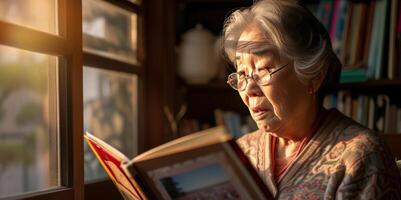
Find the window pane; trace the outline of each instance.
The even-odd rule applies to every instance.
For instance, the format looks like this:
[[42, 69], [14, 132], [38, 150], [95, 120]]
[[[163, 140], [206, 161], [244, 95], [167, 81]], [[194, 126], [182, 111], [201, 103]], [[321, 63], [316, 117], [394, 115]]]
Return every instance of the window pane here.
[[[87, 67], [84, 67], [83, 79], [84, 93], [84, 129], [89, 132], [104, 140], [110, 144], [130, 158], [137, 154], [137, 89], [138, 91], [137, 75], [117, 72]], [[84, 159], [85, 165], [85, 180], [87, 181], [106, 177], [103, 169], [90, 150], [85, 142], [85, 155]]]
[[59, 172], [58, 143], [58, 123], [57, 82], [57, 58], [55, 57], [0, 45], [0, 197], [18, 194], [27, 192], [44, 190], [50, 188], [60, 185]]
[[124, 10], [103, 1], [93, 0], [83, 0], [82, 4], [83, 14], [83, 36], [84, 50], [90, 52], [109, 57], [134, 64], [137, 63], [137, 15]]
[[0, 0], [0, 20], [7, 21], [13, 23], [22, 25], [37, 29], [43, 31], [52, 33], [57, 34], [57, 23], [56, 0]]

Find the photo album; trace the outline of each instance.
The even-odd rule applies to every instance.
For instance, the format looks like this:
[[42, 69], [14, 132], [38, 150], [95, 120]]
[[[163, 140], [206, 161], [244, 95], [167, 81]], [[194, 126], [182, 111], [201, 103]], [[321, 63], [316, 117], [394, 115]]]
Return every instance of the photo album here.
[[250, 199], [256, 200], [269, 199], [273, 199], [273, 197], [252, 165], [230, 134], [221, 126], [184, 136], [149, 150], [131, 159], [128, 158], [119, 151], [105, 142], [90, 133], [85, 133], [84, 138], [113, 182], [126, 200], [152, 200], [156, 199], [169, 200], [228, 199], [241, 199], [245, 200]]

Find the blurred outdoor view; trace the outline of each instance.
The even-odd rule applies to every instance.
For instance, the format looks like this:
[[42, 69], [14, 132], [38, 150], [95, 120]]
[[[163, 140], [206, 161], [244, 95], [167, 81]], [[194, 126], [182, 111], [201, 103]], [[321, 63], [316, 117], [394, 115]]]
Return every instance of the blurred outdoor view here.
[[0, 46], [0, 195], [7, 195], [40, 190], [59, 185], [59, 178], [58, 172], [59, 168], [58, 149], [58, 131], [57, 127], [58, 123], [57, 110], [57, 58], [55, 57], [21, 50], [4, 46]]
[[[104, 140], [110, 144], [130, 158], [137, 154], [137, 89], [138, 91], [137, 75], [113, 71], [113, 66], [85, 66], [83, 71], [84, 101], [84, 130], [89, 132]], [[83, 45], [84, 51], [111, 59], [133, 64], [137, 64], [137, 17], [135, 13], [131, 13], [104, 1], [96, 0], [83, 0], [82, 4], [83, 14]], [[94, 155], [85, 142], [84, 147], [84, 152], [85, 182], [107, 178], [108, 177]], [[94, 67], [106, 68], [111, 70], [99, 69]]]
[[[137, 154], [137, 109], [137, 76], [129, 74], [99, 69], [88, 67], [84, 67], [84, 130], [93, 134], [107, 142], [130, 158]], [[94, 155], [86, 144], [84, 147], [85, 155], [84, 159], [85, 165], [85, 181], [103, 179], [107, 176]]]
[[[57, 57], [37, 53], [0, 45], [0, 193], [0, 197], [8, 196], [26, 192], [37, 191], [59, 186], [58, 130], [57, 79]], [[0, 0], [0, 20], [55, 34], [57, 35], [56, 0]]]
[[137, 48], [137, 15], [116, 7], [106, 2], [97, 0], [82, 0], [83, 18], [83, 36], [84, 50], [93, 53], [103, 56], [135, 64], [137, 63], [137, 58], [136, 54]]
[[57, 3], [57, 0], [0, 0], [0, 20], [32, 28], [42, 31], [57, 34], [57, 11], [56, 7]]
[[[60, 179], [59, 112], [58, 67], [59, 57], [37, 53], [3, 45], [0, 45], [0, 198], [28, 192], [40, 191], [58, 186], [62, 183]], [[137, 101], [138, 79], [137, 75], [90, 67], [83, 67], [84, 99], [84, 129], [105, 140], [131, 158], [137, 154]], [[129, 63], [137, 63], [137, 15], [118, 8], [103, 1], [93, 0], [83, 0], [83, 51]], [[58, 34], [58, 27], [57, 0], [0, 0], [0, 20], [53, 34]], [[107, 177], [100, 165], [90, 150], [85, 145], [85, 180], [95, 180]], [[106, 68], [110, 66], [94, 66]]]

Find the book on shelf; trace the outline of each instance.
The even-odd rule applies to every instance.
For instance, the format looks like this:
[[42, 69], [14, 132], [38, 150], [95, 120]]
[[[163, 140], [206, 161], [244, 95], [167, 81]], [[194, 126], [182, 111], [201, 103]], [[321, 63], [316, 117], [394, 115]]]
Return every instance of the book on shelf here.
[[367, 73], [369, 78], [375, 79], [379, 79], [383, 68], [382, 64], [383, 56], [383, 48], [386, 25], [386, 18], [387, 0], [379, 0], [375, 2], [374, 19], [373, 17], [372, 33], [371, 37], [369, 50], [368, 69]]
[[396, 24], [397, 24], [396, 27], [396, 47], [395, 45], [396, 49], [395, 56], [396, 66], [398, 66], [398, 72], [396, 75], [397, 78], [400, 79], [401, 79], [401, 43], [401, 3], [399, 3], [398, 6], [398, 18]]
[[237, 138], [241, 137], [244, 133], [241, 132], [241, 118], [239, 114], [232, 111], [227, 111], [223, 114], [225, 125], [225, 126], [230, 134], [235, 138]]
[[89, 133], [85, 133], [84, 138], [113, 182], [126, 200], [175, 199], [273, 199], [273, 197], [252, 165], [231, 135], [227, 134], [225, 128], [220, 126], [195, 133], [176, 139], [147, 151], [131, 159], [129, 159], [112, 146], [93, 135]]
[[341, 58], [341, 50], [343, 47], [343, 42], [345, 34], [344, 33], [345, 26], [346, 20], [345, 22], [347, 10], [347, 2], [345, 1], [336, 1], [335, 4], [335, 8], [334, 10], [332, 23], [329, 31], [333, 49], [337, 56]]
[[318, 4], [318, 8], [315, 13], [316, 16], [327, 29], [331, 40], [333, 49], [343, 64], [343, 69], [363, 69], [366, 76], [349, 77], [345, 75], [344, 82], [350, 82], [363, 81], [367, 79], [388, 79], [392, 80], [401, 78], [401, 70], [400, 66], [401, 60], [401, 28], [400, 30], [401, 22], [401, 8], [399, 0], [352, 1], [340, 0], [321, 0]]
[[391, 7], [390, 16], [390, 25], [389, 40], [389, 44], [388, 65], [388, 75], [387, 75], [389, 79], [396, 79], [398, 72], [396, 58], [396, 54], [397, 48], [396, 44], [397, 30], [396, 32], [397, 24], [398, 0], [391, 0], [391, 4], [390, 9]]
[[344, 58], [343, 62], [346, 68], [358, 68], [363, 67], [363, 51], [365, 42], [364, 39], [364, 35], [366, 34], [368, 17], [369, 14], [368, 9], [368, 5], [363, 3], [356, 3], [350, 2], [349, 9], [350, 14], [347, 16], [349, 21], [347, 29], [346, 37], [347, 45], [348, 45], [346, 49], [344, 49]]
[[316, 16], [326, 28], [327, 29], [331, 28], [330, 27], [330, 22], [332, 21], [333, 9], [334, 4], [334, 0], [321, 0], [319, 3], [319, 5], [317, 11]]
[[388, 117], [390, 101], [389, 97], [386, 95], [379, 95], [377, 96], [376, 105], [374, 119], [375, 123], [374, 126], [374, 130], [385, 132], [388, 119]]
[[368, 122], [367, 127], [371, 129], [375, 128], [374, 127], [374, 125], [375, 121], [374, 123], [375, 109], [375, 102], [376, 102], [374, 98], [373, 97], [369, 97], [369, 105], [368, 109], [369, 107], [368, 116]]
[[346, 115], [363, 125], [375, 131], [385, 133], [401, 133], [401, 107], [400, 107], [392, 102], [389, 96], [382, 94], [376, 96], [358, 95], [353, 94], [349, 91], [340, 91], [335, 95], [330, 95], [326, 96], [323, 103], [326, 108], [331, 108], [335, 107]]
[[366, 75], [366, 69], [364, 68], [355, 68], [353, 69], [343, 69], [341, 74], [340, 75], [340, 83], [348, 83], [359, 82], [363, 82], [368, 80], [368, 78]]
[[220, 109], [215, 109], [214, 111], [215, 123], [218, 126], [225, 126], [230, 134], [235, 138], [239, 138], [243, 135], [250, 132], [257, 130], [257, 126], [255, 122], [251, 117], [250, 115], [242, 116], [238, 113], [234, 111], [224, 111]]

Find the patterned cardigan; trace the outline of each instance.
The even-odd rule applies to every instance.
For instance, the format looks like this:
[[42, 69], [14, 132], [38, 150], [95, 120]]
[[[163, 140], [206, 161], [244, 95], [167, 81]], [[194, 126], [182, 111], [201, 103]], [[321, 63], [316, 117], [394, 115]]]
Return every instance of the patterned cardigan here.
[[374, 132], [360, 125], [342, 114], [337, 109], [332, 109], [319, 129], [296, 158], [292, 166], [288, 168], [280, 182], [274, 184], [270, 156], [270, 134], [260, 131], [250, 133], [238, 139], [237, 142], [248, 157], [276, 199], [401, 199], [401, 179], [396, 164], [392, 155], [388, 148], [380, 137]]

